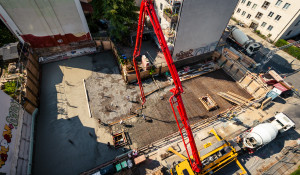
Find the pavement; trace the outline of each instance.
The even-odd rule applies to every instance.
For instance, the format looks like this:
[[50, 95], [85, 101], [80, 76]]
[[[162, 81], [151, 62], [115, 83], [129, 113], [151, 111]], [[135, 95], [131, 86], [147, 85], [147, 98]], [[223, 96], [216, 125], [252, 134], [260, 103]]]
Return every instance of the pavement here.
[[[287, 53], [279, 49], [270, 61], [264, 66], [263, 70], [268, 70], [268, 68], [271, 68], [277, 71], [278, 73], [283, 74], [288, 74], [300, 69], [300, 61], [295, 58]], [[253, 40], [262, 44], [262, 50], [267, 53], [268, 53], [268, 51], [276, 49], [276, 46], [268, 42], [254, 33], [252, 29], [245, 27], [238, 26], [233, 20], [230, 20], [229, 24], [227, 25], [235, 25], [242, 31], [249, 36]], [[257, 63], [261, 62], [263, 57], [262, 58], [262, 54], [258, 53], [253, 58]]]

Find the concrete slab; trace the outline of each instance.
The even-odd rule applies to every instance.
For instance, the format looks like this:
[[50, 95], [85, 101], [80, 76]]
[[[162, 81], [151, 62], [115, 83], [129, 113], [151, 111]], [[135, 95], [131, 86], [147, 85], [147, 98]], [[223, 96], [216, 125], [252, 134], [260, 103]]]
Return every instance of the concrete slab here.
[[122, 150], [116, 150], [108, 148], [107, 143], [112, 142], [112, 138], [109, 132], [104, 128], [99, 128], [95, 119], [89, 118], [87, 107], [87, 103], [82, 79], [85, 79], [92, 75], [93, 62], [92, 64], [93, 57], [102, 58], [106, 55], [98, 54], [74, 58], [67, 60], [46, 64], [43, 64], [40, 103], [40, 113], [37, 119], [36, 138], [35, 148], [34, 152], [33, 169], [33, 174], [78, 174], [83, 171], [87, 170], [107, 161], [111, 160], [116, 156], [122, 153]]

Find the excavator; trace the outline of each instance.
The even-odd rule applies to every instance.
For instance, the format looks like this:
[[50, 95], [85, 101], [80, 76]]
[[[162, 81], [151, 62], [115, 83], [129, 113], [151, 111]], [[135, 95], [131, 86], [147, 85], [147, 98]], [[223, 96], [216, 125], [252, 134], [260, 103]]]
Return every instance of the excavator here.
[[[189, 122], [183, 102], [181, 95], [184, 91], [176, 68], [175, 66], [165, 39], [153, 5], [153, 0], [142, 0], [140, 9], [137, 33], [135, 47], [133, 55], [133, 61], [138, 83], [141, 94], [142, 106], [145, 104], [146, 100], [143, 88], [138, 65], [137, 63], [137, 59], [140, 55], [144, 26], [147, 14], [149, 16], [150, 20], [164, 56], [175, 87], [170, 90], [173, 95], [169, 99], [170, 104], [181, 135], [187, 155], [187, 158], [171, 148], [168, 150], [179, 156], [184, 160], [182, 162], [174, 166], [170, 171], [172, 175], [183, 174], [185, 175], [190, 174], [206, 174], [215, 172], [235, 160], [237, 164], [242, 170], [242, 174], [246, 173], [245, 169], [242, 166], [237, 159], [237, 155], [236, 148], [230, 143], [225, 140], [222, 140], [213, 129], [211, 133], [215, 135], [218, 141], [214, 145], [207, 144], [205, 149], [200, 151], [204, 154], [200, 157]], [[180, 124], [177, 118], [175, 109], [177, 110], [182, 124]], [[186, 142], [183, 134], [184, 129], [188, 139], [188, 143]], [[188, 151], [191, 150], [191, 153]]]

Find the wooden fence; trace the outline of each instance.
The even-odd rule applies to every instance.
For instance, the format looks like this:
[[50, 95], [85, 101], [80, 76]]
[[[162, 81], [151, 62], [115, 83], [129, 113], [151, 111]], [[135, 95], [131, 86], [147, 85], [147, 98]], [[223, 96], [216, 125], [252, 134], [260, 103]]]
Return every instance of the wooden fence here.
[[40, 78], [40, 74], [39, 72], [40, 70], [38, 60], [38, 56], [34, 54], [29, 52], [29, 54], [27, 57], [28, 60], [26, 65], [26, 69], [27, 75], [25, 85], [25, 89], [24, 91], [25, 93], [23, 97], [25, 98], [24, 106], [25, 110], [31, 114], [32, 114], [36, 107], [37, 108], [39, 104], [39, 87], [40, 83], [39, 82]]

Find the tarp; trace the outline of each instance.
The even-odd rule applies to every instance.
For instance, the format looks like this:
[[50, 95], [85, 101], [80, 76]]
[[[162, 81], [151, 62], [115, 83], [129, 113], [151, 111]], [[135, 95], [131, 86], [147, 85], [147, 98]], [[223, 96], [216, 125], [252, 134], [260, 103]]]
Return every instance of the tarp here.
[[273, 100], [277, 97], [283, 92], [275, 87], [271, 90], [271, 91], [267, 93], [266, 97], [268, 98], [269, 97], [273, 98], [271, 99]]

